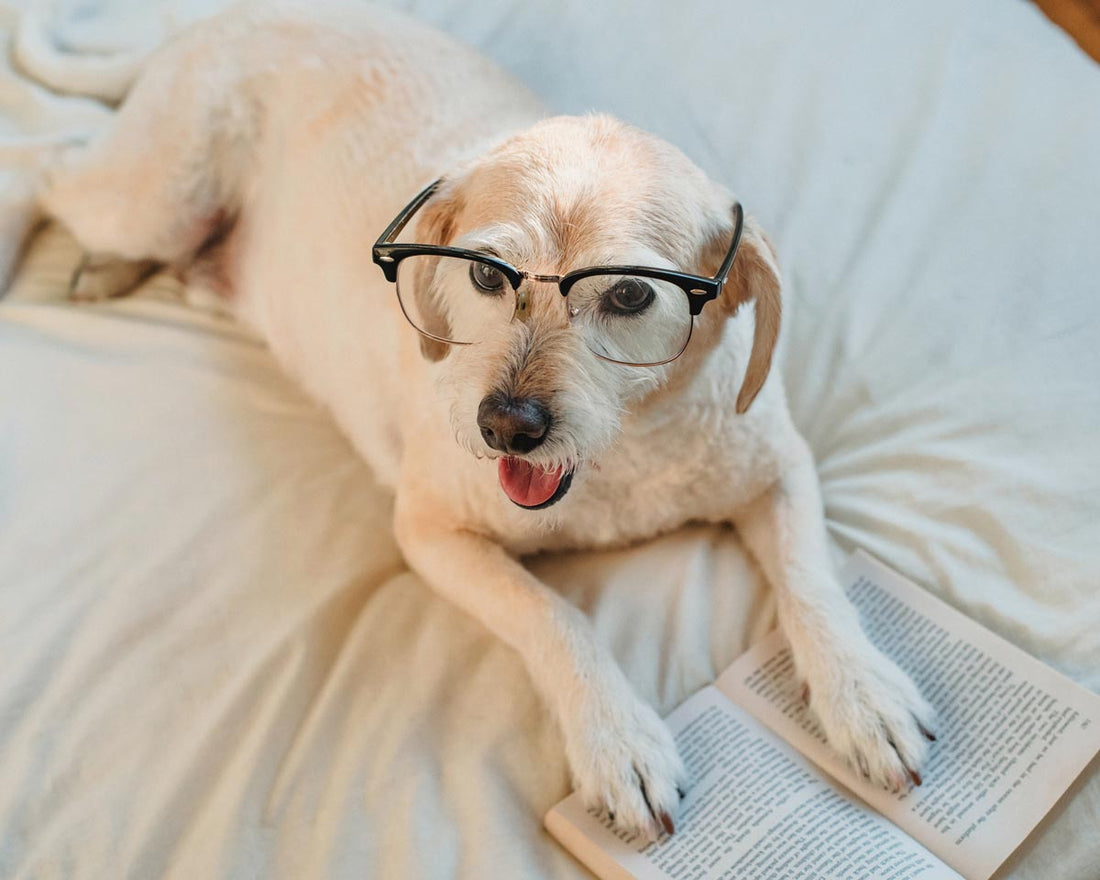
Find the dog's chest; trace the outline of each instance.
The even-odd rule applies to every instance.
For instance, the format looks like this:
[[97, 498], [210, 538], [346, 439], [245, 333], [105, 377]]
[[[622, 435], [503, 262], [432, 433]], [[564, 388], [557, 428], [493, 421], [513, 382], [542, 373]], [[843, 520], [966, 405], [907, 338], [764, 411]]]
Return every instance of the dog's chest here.
[[727, 521], [737, 506], [762, 491], [776, 477], [775, 457], [770, 444], [760, 444], [757, 431], [743, 429], [731, 414], [705, 408], [681, 413], [675, 420], [633, 426], [600, 461], [581, 467], [567, 496], [546, 511], [524, 511], [507, 500], [493, 476], [493, 462], [484, 462], [483, 474], [470, 489], [476, 501], [468, 510], [479, 526], [511, 551], [518, 553], [627, 544], [668, 532], [690, 521]]

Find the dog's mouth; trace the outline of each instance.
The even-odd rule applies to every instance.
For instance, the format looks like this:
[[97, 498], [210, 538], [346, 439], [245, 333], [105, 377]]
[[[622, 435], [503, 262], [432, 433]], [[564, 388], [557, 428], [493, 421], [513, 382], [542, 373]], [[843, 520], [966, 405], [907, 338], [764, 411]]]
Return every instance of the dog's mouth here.
[[559, 467], [549, 471], [523, 459], [507, 456], [500, 459], [498, 463], [498, 476], [501, 487], [508, 498], [516, 505], [525, 509], [536, 510], [547, 508], [561, 499], [570, 488], [574, 471]]

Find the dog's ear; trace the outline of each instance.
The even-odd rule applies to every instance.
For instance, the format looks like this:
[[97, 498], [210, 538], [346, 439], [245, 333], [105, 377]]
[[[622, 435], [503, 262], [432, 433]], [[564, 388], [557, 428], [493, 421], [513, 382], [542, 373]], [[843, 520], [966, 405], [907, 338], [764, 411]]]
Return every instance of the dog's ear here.
[[[736, 413], [746, 412], [761, 389], [769, 373], [781, 323], [781, 280], [774, 248], [754, 218], [746, 216], [740, 246], [721, 296], [721, 301], [731, 316], [742, 306], [751, 301], [754, 305], [755, 327], [751, 352], [736, 404]], [[715, 273], [729, 246], [733, 228], [731, 223], [723, 232], [713, 238], [708, 246], [706, 264]]]
[[[421, 210], [416, 229], [416, 238], [419, 243], [441, 246], [449, 244], [455, 233], [460, 203], [452, 188], [442, 184]], [[437, 260], [419, 259], [413, 280], [413, 292], [424, 329], [438, 336], [447, 337], [450, 331], [450, 323], [434, 296], [433, 285]], [[419, 340], [422, 356], [436, 363], [446, 357], [450, 350], [450, 346], [422, 335]]]
[[453, 183], [444, 180], [421, 209], [417, 222], [417, 236], [421, 243], [439, 246], [449, 245], [455, 234], [461, 204]]

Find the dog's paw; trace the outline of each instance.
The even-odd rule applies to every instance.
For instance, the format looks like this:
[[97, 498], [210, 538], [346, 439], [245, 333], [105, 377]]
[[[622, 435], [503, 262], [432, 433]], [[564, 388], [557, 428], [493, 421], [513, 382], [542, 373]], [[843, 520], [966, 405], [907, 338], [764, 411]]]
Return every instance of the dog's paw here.
[[911, 784], [920, 785], [930, 742], [934, 741], [933, 729], [934, 713], [908, 675], [868, 643], [855, 656], [849, 651], [831, 663], [819, 663], [815, 674], [807, 676], [805, 695], [830, 744], [857, 772], [877, 785], [896, 793], [906, 790]]
[[158, 264], [152, 261], [128, 261], [105, 257], [86, 255], [74, 271], [70, 283], [68, 296], [71, 301], [81, 303], [97, 302], [130, 294], [157, 270]]
[[624, 700], [590, 699], [585, 709], [567, 732], [567, 751], [575, 783], [587, 807], [606, 810], [617, 828], [653, 841], [664, 832], [673, 833], [681, 799], [687, 789], [687, 775], [670, 731], [654, 710], [631, 695]]

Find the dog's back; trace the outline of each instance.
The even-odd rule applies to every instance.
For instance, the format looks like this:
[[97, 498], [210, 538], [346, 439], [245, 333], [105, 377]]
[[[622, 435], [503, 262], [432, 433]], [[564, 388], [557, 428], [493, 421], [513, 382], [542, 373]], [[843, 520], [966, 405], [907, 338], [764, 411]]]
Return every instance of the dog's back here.
[[[43, 194], [47, 211], [64, 220], [90, 254], [177, 266], [193, 284], [214, 288], [227, 299], [230, 310], [267, 338], [287, 369], [326, 401], [356, 399], [358, 406], [336, 414], [384, 480], [396, 471], [395, 427], [379, 415], [401, 410], [392, 378], [402, 369], [398, 353], [400, 313], [389, 288], [370, 261], [370, 244], [411, 192], [448, 167], [537, 118], [541, 108], [530, 93], [495, 65], [445, 36], [397, 12], [357, 2], [314, 3], [250, 1], [192, 27], [149, 58], [105, 138], [62, 155]], [[106, 263], [103, 272], [130, 280], [134, 274]], [[393, 398], [363, 407], [365, 391]]]

